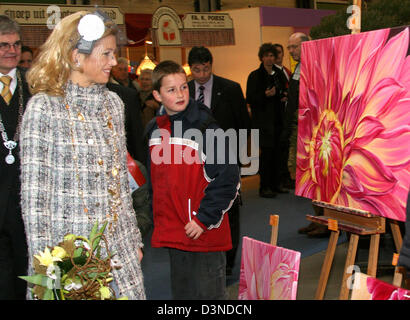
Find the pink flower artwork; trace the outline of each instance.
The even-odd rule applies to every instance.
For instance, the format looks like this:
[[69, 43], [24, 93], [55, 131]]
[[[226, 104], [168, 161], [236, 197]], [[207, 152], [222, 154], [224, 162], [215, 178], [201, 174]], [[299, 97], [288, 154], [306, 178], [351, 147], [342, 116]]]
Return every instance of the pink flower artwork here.
[[300, 196], [341, 206], [368, 211], [373, 214], [397, 220], [404, 221], [406, 216], [406, 202], [410, 184], [410, 81], [409, 26], [399, 29], [385, 29], [357, 34], [306, 42], [302, 44], [302, 56], [298, 124], [296, 185], [295, 194]]
[[402, 288], [397, 287], [393, 285], [377, 279], [376, 278], [368, 277], [367, 280], [367, 288], [370, 295], [370, 300], [410, 300], [410, 291]]
[[295, 251], [275, 246], [259, 241], [247, 237], [243, 237], [241, 266], [240, 273], [239, 293], [238, 300], [296, 300], [300, 260], [300, 252]]

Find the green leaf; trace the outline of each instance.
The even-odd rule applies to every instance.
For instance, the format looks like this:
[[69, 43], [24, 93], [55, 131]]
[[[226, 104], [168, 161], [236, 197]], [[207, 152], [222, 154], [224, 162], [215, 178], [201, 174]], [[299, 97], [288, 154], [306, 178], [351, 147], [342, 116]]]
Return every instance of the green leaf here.
[[46, 289], [43, 296], [42, 300], [54, 300], [54, 294], [52, 289]]
[[92, 242], [93, 242], [93, 240], [95, 237], [97, 233], [98, 227], [98, 219], [93, 226], [93, 227], [90, 234], [88, 239]]
[[108, 221], [106, 221], [103, 225], [98, 232], [98, 234], [93, 234], [93, 236], [92, 238], [90, 234], [90, 241], [92, 245], [92, 250], [94, 251], [99, 245], [101, 238], [101, 237], [105, 230], [108, 223]]
[[96, 254], [95, 254], [98, 259], [102, 258], [101, 257], [101, 248], [102, 247], [98, 246]]
[[99, 231], [100, 234], [103, 234], [105, 230], [108, 223], [108, 221], [106, 221]]
[[83, 251], [83, 248], [78, 248], [74, 251], [73, 258], [77, 258], [80, 257]]
[[38, 274], [31, 276], [20, 276], [18, 277], [30, 283], [37, 285], [43, 286], [44, 282], [45, 284], [48, 278], [46, 275]]
[[88, 272], [88, 276], [91, 280], [95, 280], [97, 278], [105, 278], [107, 276], [108, 272], [90, 272], [89, 274]]

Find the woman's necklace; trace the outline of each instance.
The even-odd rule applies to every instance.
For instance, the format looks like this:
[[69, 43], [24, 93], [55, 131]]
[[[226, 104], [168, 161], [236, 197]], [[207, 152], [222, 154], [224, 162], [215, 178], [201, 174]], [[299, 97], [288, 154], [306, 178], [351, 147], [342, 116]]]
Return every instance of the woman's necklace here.
[[17, 125], [13, 140], [9, 140], [2, 118], [0, 113], [0, 130], [2, 137], [3, 141], [3, 145], [9, 150], [9, 154], [5, 158], [5, 162], [10, 165], [15, 162], [15, 157], [12, 153], [12, 149], [16, 148], [20, 130], [21, 123], [23, 112], [23, 93], [22, 82], [21, 77], [19, 71], [16, 71], [18, 87], [19, 97], [19, 105]]
[[[104, 130], [109, 130], [110, 134], [106, 142], [114, 152], [112, 156], [112, 165], [110, 168], [106, 167], [105, 170], [108, 180], [107, 190], [109, 197], [109, 211], [106, 215], [109, 231], [113, 232], [113, 228], [115, 228], [122, 203], [121, 198], [120, 169], [121, 168], [120, 164], [118, 142], [118, 136], [116, 131], [112, 122], [112, 118], [107, 105], [108, 98], [104, 95], [103, 106], [104, 104], [103, 120]], [[79, 194], [81, 198], [83, 206], [83, 210], [87, 215], [90, 221], [89, 209], [85, 201], [84, 194], [84, 189], [81, 182], [79, 166], [79, 156], [78, 143], [76, 149], [75, 137], [73, 128], [75, 118], [84, 123], [85, 130], [88, 137], [92, 137], [84, 115], [78, 110], [71, 108], [69, 103], [64, 98], [65, 109], [67, 110], [69, 118], [71, 141], [76, 178], [78, 184]], [[108, 165], [104, 163], [102, 157], [97, 155], [95, 158], [96, 163], [102, 168]], [[89, 138], [87, 141], [89, 145], [94, 143], [93, 139]], [[72, 110], [74, 114], [73, 117]]]

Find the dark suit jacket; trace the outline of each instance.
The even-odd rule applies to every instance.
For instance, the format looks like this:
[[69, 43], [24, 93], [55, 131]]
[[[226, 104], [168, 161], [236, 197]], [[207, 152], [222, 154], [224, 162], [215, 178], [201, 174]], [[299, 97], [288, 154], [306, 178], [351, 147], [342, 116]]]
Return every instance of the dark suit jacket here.
[[408, 270], [406, 271], [410, 272], [410, 191], [408, 194], [406, 209], [406, 210], [405, 232], [402, 245], [399, 257], [398, 265], [403, 266]]
[[146, 165], [147, 156], [146, 151], [145, 140], [143, 135], [144, 131], [142, 120], [140, 101], [137, 91], [127, 87], [112, 83], [107, 83], [107, 88], [111, 91], [115, 92], [122, 100], [124, 104], [126, 140], [128, 151], [133, 158]]
[[[211, 101], [211, 110], [212, 114], [220, 128], [224, 130], [235, 129], [237, 133], [237, 153], [238, 165], [240, 160], [239, 155], [240, 149], [247, 147], [244, 145], [239, 146], [239, 129], [244, 129], [249, 130], [251, 127], [251, 123], [249, 114], [247, 110], [246, 102], [240, 84], [231, 80], [219, 76], [213, 75], [213, 81]], [[191, 99], [195, 99], [195, 84], [194, 79], [188, 82]]]
[[285, 116], [286, 120], [286, 128], [287, 136], [290, 137], [292, 130], [294, 130], [298, 123], [298, 118], [299, 94], [299, 80], [295, 80], [291, 77], [289, 81], [288, 98], [288, 102], [287, 104]]
[[[246, 103], [240, 84], [231, 80], [214, 75], [213, 76], [213, 83], [211, 101], [211, 111], [219, 126], [224, 130], [232, 128], [238, 132], [239, 129], [250, 129], [250, 119], [249, 114], [247, 111]], [[195, 99], [195, 84], [193, 79], [188, 83], [191, 98]]]
[[[0, 230], [2, 229], [6, 215], [12, 215], [16, 216], [21, 214], [20, 203], [20, 190], [21, 186], [20, 181], [20, 167], [19, 144], [11, 151], [17, 161], [10, 165], [5, 162], [5, 157], [9, 154], [9, 150], [4, 147], [2, 138], [1, 138], [0, 153]], [[18, 85], [8, 106], [0, 95], [0, 110], [3, 123], [9, 140], [13, 140], [16, 129], [18, 120], [19, 100], [19, 90], [20, 82]], [[21, 76], [23, 84], [23, 110], [25, 110], [26, 105], [31, 95], [29, 91], [28, 86], [25, 80], [25, 73], [23, 69], [17, 68], [17, 69]]]

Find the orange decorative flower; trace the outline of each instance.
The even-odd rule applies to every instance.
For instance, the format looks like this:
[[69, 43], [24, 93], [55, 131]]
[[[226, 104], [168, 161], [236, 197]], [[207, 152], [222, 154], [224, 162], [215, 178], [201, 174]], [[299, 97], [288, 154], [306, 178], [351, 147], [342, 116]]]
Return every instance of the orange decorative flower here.
[[409, 43], [409, 28], [405, 27], [398, 34], [397, 29], [387, 29], [308, 42], [302, 45], [302, 54], [297, 151], [296, 194], [305, 197], [347, 207], [365, 210], [371, 213], [398, 220], [404, 221], [406, 216], [405, 211], [410, 182], [410, 59], [408, 55]]

